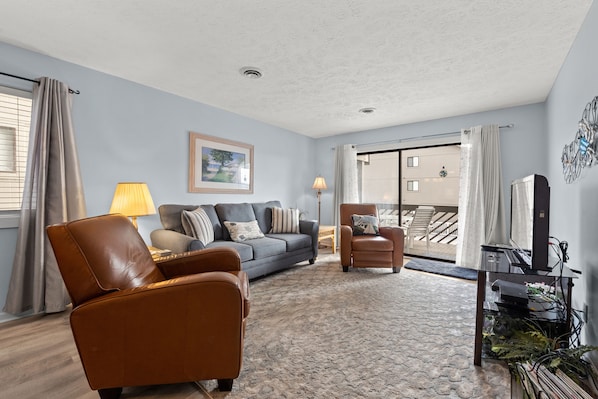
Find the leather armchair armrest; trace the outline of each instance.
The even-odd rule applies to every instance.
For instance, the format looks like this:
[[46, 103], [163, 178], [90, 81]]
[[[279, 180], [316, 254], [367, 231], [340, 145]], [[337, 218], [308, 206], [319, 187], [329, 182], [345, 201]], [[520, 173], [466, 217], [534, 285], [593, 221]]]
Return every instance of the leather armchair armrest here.
[[397, 226], [385, 226], [379, 228], [380, 235], [395, 242], [404, 242], [404, 230], [401, 228]]
[[347, 225], [340, 225], [340, 241], [341, 263], [342, 266], [351, 266], [352, 238], [353, 235], [351, 226]]
[[[116, 386], [145, 385], [151, 383], [151, 375], [160, 375], [163, 383], [181, 382], [181, 376], [194, 380], [213, 378], [236, 378], [240, 370], [243, 346], [245, 300], [241, 279], [232, 273], [220, 272], [209, 272], [160, 282], [108, 294], [89, 301], [75, 308], [70, 315], [73, 334], [83, 362], [90, 386], [94, 389]], [[198, 370], [197, 361], [206, 363], [204, 370], [212, 375], [203, 375], [201, 370], [192, 375], [186, 376], [188, 369]]]
[[393, 241], [393, 267], [402, 267], [403, 263], [404, 247], [404, 230], [397, 226], [386, 226], [384, 227], [380, 227], [379, 231], [381, 236], [390, 240]]
[[229, 272], [241, 270], [241, 263], [239, 254], [235, 249], [226, 247], [220, 247], [216, 248], [211, 248], [170, 256], [155, 262], [166, 278], [171, 278], [188, 275], [213, 271], [222, 271]]
[[163, 229], [158, 229], [150, 232], [150, 238], [153, 246], [157, 248], [170, 250], [175, 254], [183, 253], [189, 251], [193, 244], [193, 249], [199, 249], [204, 248], [203, 242], [195, 238], [175, 231]]

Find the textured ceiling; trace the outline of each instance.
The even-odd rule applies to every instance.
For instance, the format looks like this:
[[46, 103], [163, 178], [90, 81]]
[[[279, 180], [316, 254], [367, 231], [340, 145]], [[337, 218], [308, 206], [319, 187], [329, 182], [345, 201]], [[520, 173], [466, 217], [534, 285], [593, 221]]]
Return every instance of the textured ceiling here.
[[[2, 0], [0, 6], [0, 41], [15, 45], [185, 97], [312, 137], [318, 137], [427, 120], [544, 101], [552, 85], [591, 4], [591, 0], [300, 0]], [[258, 67], [263, 74], [261, 79], [247, 79], [238, 72], [244, 66]], [[375, 107], [376, 111], [370, 114], [358, 113], [362, 107]]]

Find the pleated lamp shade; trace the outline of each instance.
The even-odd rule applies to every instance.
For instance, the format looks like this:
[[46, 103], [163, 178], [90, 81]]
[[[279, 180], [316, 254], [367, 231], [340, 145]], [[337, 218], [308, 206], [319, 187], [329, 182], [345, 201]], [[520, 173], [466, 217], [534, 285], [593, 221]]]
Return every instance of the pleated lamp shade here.
[[122, 182], [117, 184], [114, 194], [113, 200], [110, 209], [109, 213], [119, 213], [131, 218], [134, 225], [137, 229], [137, 223], [136, 218], [139, 216], [143, 216], [155, 214], [156, 210], [153, 201], [146, 183], [138, 182]]
[[319, 177], [316, 177], [313, 184], [312, 189], [321, 190], [326, 190], [327, 188], [327, 186], [325, 180], [322, 176], [317, 176]]

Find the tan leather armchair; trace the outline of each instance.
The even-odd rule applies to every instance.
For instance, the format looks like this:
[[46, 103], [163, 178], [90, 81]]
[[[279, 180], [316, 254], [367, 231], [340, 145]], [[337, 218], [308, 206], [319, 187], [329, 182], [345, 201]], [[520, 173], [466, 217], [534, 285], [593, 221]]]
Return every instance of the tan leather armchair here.
[[238, 252], [229, 248], [214, 248], [172, 256], [156, 264], [142, 238], [129, 220], [121, 215], [105, 215], [51, 226], [46, 229], [60, 270], [73, 303], [73, 309], [70, 318], [72, 331], [90, 387], [98, 391], [101, 398], [118, 398], [125, 386], [165, 384], [217, 379], [220, 390], [231, 390], [233, 381], [240, 373], [242, 361], [246, 318], [249, 312], [249, 287], [246, 275], [241, 269]]
[[390, 227], [379, 227], [379, 231], [380, 235], [354, 235], [352, 225], [352, 215], [369, 215], [378, 217], [378, 212], [375, 204], [340, 204], [340, 233], [341, 263], [344, 273], [348, 271], [350, 266], [357, 267], [392, 268], [393, 273], [399, 272], [403, 264], [404, 242], [404, 233], [402, 229], [396, 226]]

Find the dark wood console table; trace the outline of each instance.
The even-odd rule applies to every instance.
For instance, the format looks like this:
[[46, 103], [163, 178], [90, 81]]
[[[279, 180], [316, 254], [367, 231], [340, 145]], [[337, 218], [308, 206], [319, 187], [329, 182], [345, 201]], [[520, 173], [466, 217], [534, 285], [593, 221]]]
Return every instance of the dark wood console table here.
[[[483, 353], [483, 330], [486, 311], [484, 304], [496, 300], [496, 298], [487, 298], [487, 294], [496, 295], [490, 288], [491, 284], [497, 279], [519, 283], [529, 283], [540, 282], [550, 285], [554, 285], [562, 295], [566, 302], [565, 320], [555, 318], [555, 322], [565, 323], [566, 331], [570, 334], [572, 330], [571, 305], [573, 283], [573, 279], [578, 277], [570, 269], [564, 266], [561, 275], [561, 269], [558, 265], [550, 272], [536, 272], [536, 274], [525, 274], [522, 272], [517, 273], [480, 270], [478, 272], [475, 335], [474, 364], [480, 367]], [[562, 278], [562, 282], [558, 281]]]

